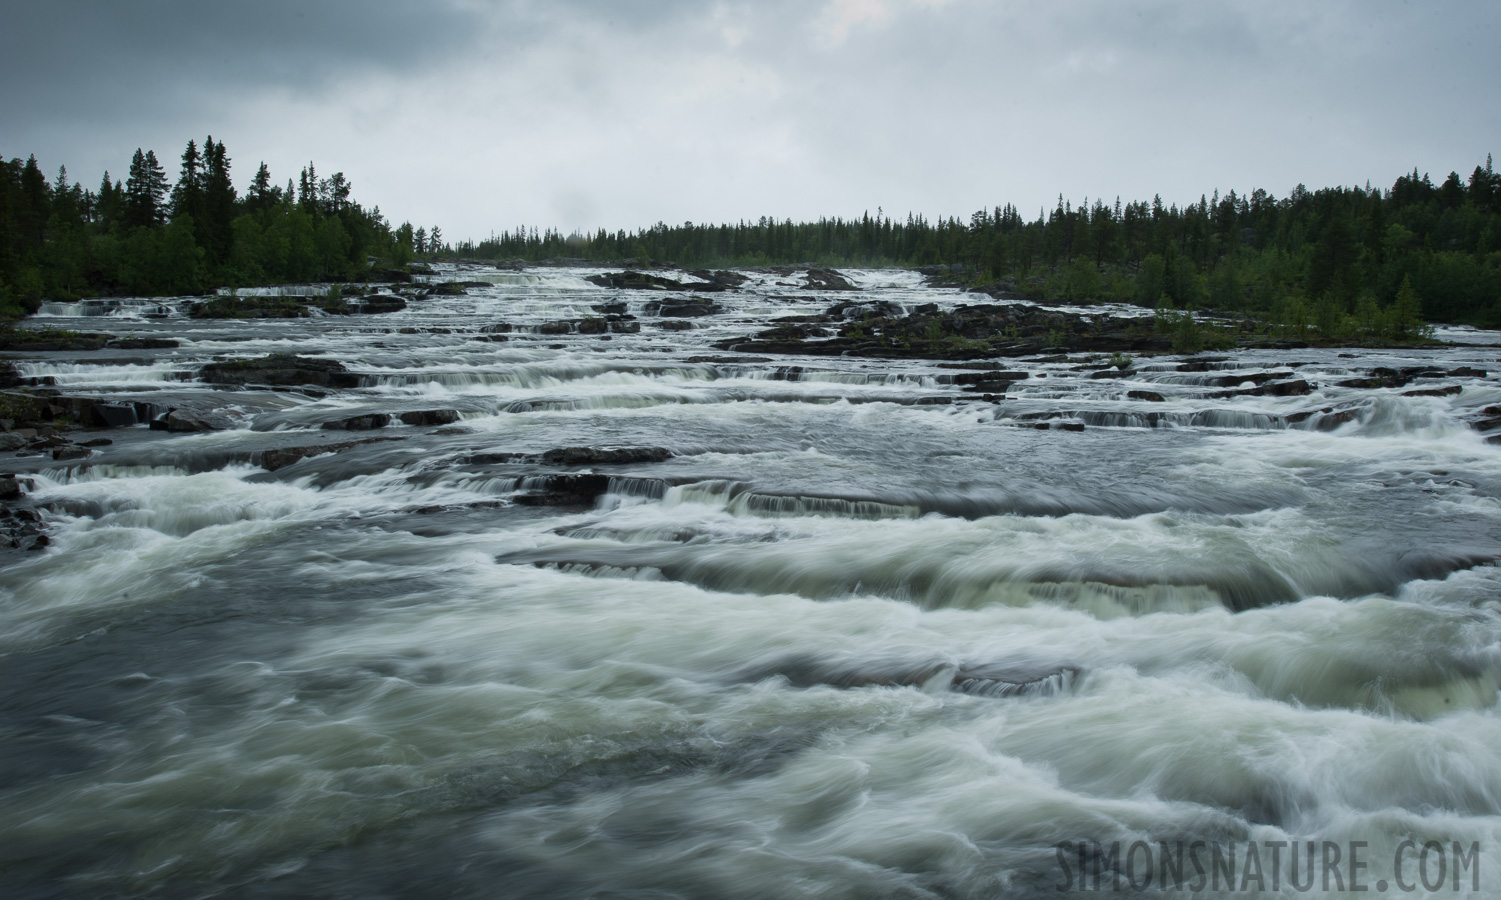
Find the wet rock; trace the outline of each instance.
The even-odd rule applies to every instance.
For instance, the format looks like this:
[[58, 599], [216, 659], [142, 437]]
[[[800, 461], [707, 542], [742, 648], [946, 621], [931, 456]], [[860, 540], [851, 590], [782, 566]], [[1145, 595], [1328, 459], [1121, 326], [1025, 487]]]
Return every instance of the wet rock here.
[[325, 430], [372, 430], [387, 427], [390, 423], [392, 417], [388, 414], [376, 413], [356, 416], [322, 423], [321, 428]]
[[63, 330], [14, 328], [0, 328], [0, 350], [45, 352], [60, 351], [95, 351], [103, 348], [109, 339], [109, 335], [93, 333], [77, 333]]
[[98, 447], [109, 446], [113, 444], [113, 440], [106, 438], [95, 439], [79, 442], [79, 446], [86, 447]]
[[812, 268], [807, 270], [802, 287], [813, 290], [834, 291], [854, 291], [859, 289], [833, 269]]
[[[408, 307], [405, 298], [390, 294], [375, 294], [365, 296], [351, 302], [350, 311], [365, 314], [385, 314], [403, 311]], [[463, 293], [462, 288], [459, 293]]]
[[665, 331], [682, 331], [691, 330], [696, 327], [692, 322], [681, 319], [669, 319], [655, 323], [655, 327]]
[[1212, 398], [1220, 399], [1244, 396], [1295, 396], [1306, 395], [1312, 392], [1313, 386], [1305, 380], [1298, 379], [1284, 382], [1267, 383], [1251, 389], [1226, 391], [1208, 395]]
[[549, 465], [571, 465], [647, 463], [661, 462], [671, 458], [673, 454], [665, 448], [655, 447], [597, 448], [585, 447], [567, 447], [547, 451], [540, 455], [540, 462]]
[[717, 292], [728, 289], [728, 284], [709, 281], [693, 283], [680, 282], [669, 278], [633, 271], [616, 273], [605, 273], [589, 276], [585, 280], [602, 287], [618, 289], [643, 290]]
[[215, 362], [204, 366], [199, 373], [200, 379], [212, 383], [236, 385], [252, 385], [311, 386], [337, 388], [353, 388], [359, 386], [359, 377], [350, 372], [337, 360], [310, 358], [287, 354], [272, 354], [262, 358]]
[[21, 483], [19, 479], [12, 475], [0, 476], [0, 500], [7, 501], [11, 501], [19, 499], [23, 494]]
[[953, 376], [953, 383], [957, 385], [978, 385], [998, 383], [1004, 385], [1017, 381], [1029, 379], [1029, 372], [1019, 371], [990, 370], [979, 372], [966, 372]]
[[[872, 318], [900, 316], [904, 314], [904, 308], [899, 304], [889, 301], [865, 301], [847, 300], [834, 304], [823, 311], [822, 318], [852, 320], [862, 320]], [[918, 307], [914, 312], [924, 314], [937, 312], [937, 304], [929, 304]]]
[[722, 307], [704, 298], [696, 297], [648, 302], [643, 307], [644, 315], [668, 318], [686, 318], [706, 316], [722, 312]]
[[1112, 367], [1092, 372], [1089, 376], [1090, 379], [1124, 379], [1134, 377], [1137, 373], [1130, 368], [1125, 369], [1115, 368]]
[[21, 435], [11, 432], [0, 433], [0, 452], [5, 452], [18, 450], [27, 444], [27, 439]]
[[340, 452], [362, 445], [406, 440], [398, 437], [382, 437], [361, 440], [270, 449], [263, 451], [254, 457], [254, 462], [268, 471], [276, 471], [306, 458]]
[[90, 403], [86, 423], [98, 427], [105, 427], [110, 428], [134, 426], [138, 421], [136, 410], [134, 404], [114, 404], [95, 401]]
[[1404, 391], [1401, 396], [1408, 397], [1440, 397], [1456, 395], [1462, 392], [1462, 387], [1455, 385], [1451, 385], [1442, 388], [1426, 389], [1420, 389]]
[[455, 409], [434, 409], [428, 410], [407, 412], [400, 415], [400, 419], [404, 424], [421, 427], [440, 426], [450, 425], [460, 420], [460, 413]]
[[1358, 419], [1358, 409], [1348, 409], [1340, 411], [1327, 413], [1315, 422], [1315, 428], [1320, 431], [1328, 431]]
[[59, 461], [81, 459], [91, 456], [93, 451], [85, 447], [73, 445], [56, 447], [52, 452], [52, 458]]
[[166, 338], [130, 338], [109, 341], [105, 346], [109, 349], [149, 350], [156, 349], [172, 349], [180, 347], [180, 342], [174, 339]]
[[590, 506], [609, 489], [610, 476], [595, 474], [577, 474], [549, 476], [537, 479], [526, 479], [527, 488], [539, 488], [513, 497], [514, 503], [525, 506]]
[[1127, 397], [1130, 399], [1152, 402], [1165, 402], [1164, 396], [1159, 393], [1145, 390], [1132, 390], [1127, 392]]
[[32, 551], [38, 551], [43, 550], [48, 547], [51, 543], [50, 537], [44, 534], [37, 536], [28, 549]]
[[724, 289], [731, 289], [741, 286], [749, 280], [748, 276], [729, 270], [717, 270], [713, 271], [700, 269], [689, 271], [690, 275], [704, 282], [718, 286]]
[[1257, 396], [1291, 396], [1306, 395], [1312, 392], [1312, 385], [1304, 379], [1264, 384], [1246, 393]]
[[310, 316], [309, 299], [300, 297], [244, 297], [222, 296], [190, 304], [187, 311], [189, 317], [196, 319], [221, 319], [304, 318]]
[[234, 422], [220, 413], [188, 409], [175, 409], [165, 416], [166, 431], [186, 433], [209, 432], [233, 429]]
[[1468, 377], [1485, 378], [1488, 374], [1487, 370], [1482, 370], [1469, 367], [1461, 367], [1449, 371], [1445, 374], [1449, 377]]

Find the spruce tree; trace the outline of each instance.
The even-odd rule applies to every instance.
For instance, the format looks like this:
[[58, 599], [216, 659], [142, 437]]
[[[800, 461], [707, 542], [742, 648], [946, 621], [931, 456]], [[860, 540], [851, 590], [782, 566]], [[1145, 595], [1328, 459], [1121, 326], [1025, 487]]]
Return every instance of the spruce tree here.
[[205, 172], [203, 182], [204, 207], [199, 232], [203, 237], [200, 243], [206, 251], [210, 264], [219, 265], [229, 257], [232, 240], [231, 224], [234, 217], [236, 197], [230, 174], [230, 163], [223, 142], [216, 143], [210, 135], [205, 142]]
[[247, 207], [252, 211], [260, 211], [266, 209], [274, 203], [274, 194], [267, 165], [262, 160], [247, 194]]
[[185, 215], [190, 216], [200, 223], [203, 219], [203, 181], [201, 170], [202, 158], [195, 141], [190, 139], [182, 156], [180, 172], [177, 182], [171, 193], [171, 217], [175, 219]]

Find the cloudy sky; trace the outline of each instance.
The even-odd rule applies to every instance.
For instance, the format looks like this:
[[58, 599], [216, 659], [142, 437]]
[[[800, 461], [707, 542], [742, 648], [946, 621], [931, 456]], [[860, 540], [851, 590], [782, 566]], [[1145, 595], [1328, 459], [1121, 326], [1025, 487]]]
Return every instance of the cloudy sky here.
[[1501, 146], [1501, 9], [1494, 0], [1132, 0], [360, 0], [267, 0], [227, 3], [150, 0], [52, 0], [7, 4], [0, 40], [0, 155], [35, 155], [50, 173], [60, 164], [92, 188], [105, 168], [122, 177], [135, 147], [155, 149], [173, 176], [185, 141], [209, 134], [226, 143], [242, 188], [263, 159], [282, 183], [310, 160], [322, 175], [345, 171], [359, 200], [396, 220], [441, 225], [450, 240], [524, 224], [570, 229], [874, 212], [958, 215], [1011, 201], [1031, 216], [1058, 196], [1189, 201], [1216, 189], [1264, 187], [1281, 197], [1295, 185], [1388, 184], [1402, 171], [1467, 172]]

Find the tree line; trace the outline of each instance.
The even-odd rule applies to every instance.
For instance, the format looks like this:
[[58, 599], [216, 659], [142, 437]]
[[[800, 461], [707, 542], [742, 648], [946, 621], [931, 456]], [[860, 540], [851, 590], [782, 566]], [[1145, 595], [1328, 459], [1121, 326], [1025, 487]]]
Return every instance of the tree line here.
[[800, 223], [766, 218], [729, 224], [658, 225], [640, 230], [581, 234], [521, 227], [451, 248], [454, 255], [473, 258], [535, 260], [569, 256], [599, 262], [626, 260], [704, 266], [787, 264], [941, 266], [972, 284], [989, 284], [1032, 299], [1080, 303], [1126, 302], [1154, 308], [1206, 309], [1253, 315], [1296, 329], [1402, 331], [1413, 303], [1427, 319], [1501, 327], [1501, 180], [1489, 157], [1466, 180], [1453, 171], [1439, 185], [1415, 169], [1384, 190], [1370, 187], [1297, 188], [1280, 200], [1264, 190], [1208, 196], [1182, 207], [1152, 201], [1065, 200], [1027, 220], [1012, 204], [977, 211], [966, 220], [908, 215], [904, 221], [878, 213]]
[[0, 160], [0, 318], [34, 312], [44, 299], [67, 301], [99, 295], [155, 296], [193, 294], [216, 287], [366, 279], [375, 258], [395, 267], [443, 249], [441, 230], [389, 225], [377, 206], [368, 209], [351, 199], [352, 185], [341, 171], [322, 179], [311, 162], [283, 186], [275, 184], [263, 161], [243, 195], [234, 188], [226, 145], [209, 137], [200, 145], [191, 139], [182, 154], [176, 182], [170, 182], [154, 151], [136, 149], [123, 182], [105, 173], [96, 191], [71, 181], [65, 166], [49, 181], [35, 158]]

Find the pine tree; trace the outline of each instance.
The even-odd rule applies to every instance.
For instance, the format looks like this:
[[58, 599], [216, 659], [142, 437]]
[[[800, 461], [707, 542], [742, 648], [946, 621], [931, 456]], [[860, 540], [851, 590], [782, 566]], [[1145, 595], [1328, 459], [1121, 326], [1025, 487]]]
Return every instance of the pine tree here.
[[441, 230], [436, 224], [431, 230], [429, 237], [429, 253], [435, 256], [443, 250]]

